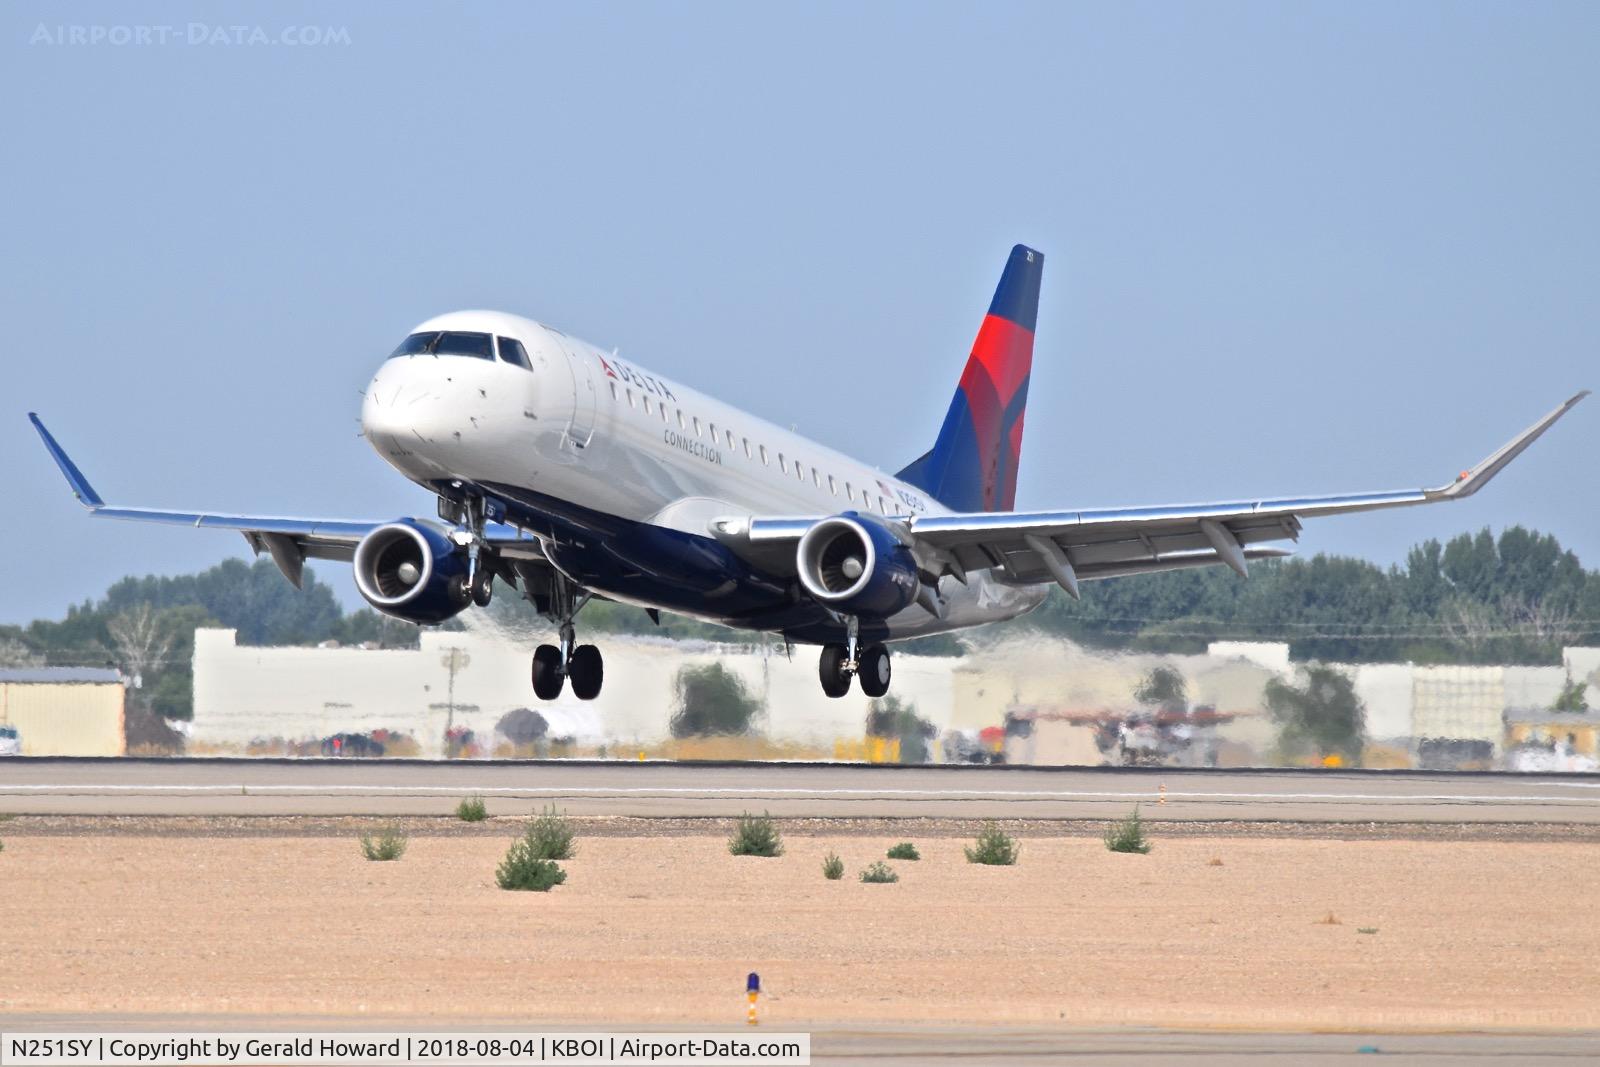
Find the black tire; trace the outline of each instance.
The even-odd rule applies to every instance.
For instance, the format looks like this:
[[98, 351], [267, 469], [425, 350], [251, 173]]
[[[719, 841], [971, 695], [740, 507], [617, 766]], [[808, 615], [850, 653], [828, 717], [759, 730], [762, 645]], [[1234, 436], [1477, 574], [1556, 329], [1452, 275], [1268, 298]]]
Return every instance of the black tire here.
[[883, 645], [870, 645], [860, 655], [858, 674], [862, 690], [870, 698], [882, 697], [889, 691], [891, 676], [891, 663], [889, 651]]
[[603, 681], [603, 659], [600, 651], [595, 645], [580, 645], [573, 649], [568, 666], [573, 695], [582, 700], [592, 700], [600, 693]]
[[561, 693], [565, 678], [561, 668], [561, 657], [559, 649], [552, 645], [544, 644], [537, 647], [534, 654], [532, 664], [532, 683], [535, 694], [540, 700], [552, 700], [557, 698]]
[[447, 585], [447, 592], [453, 603], [463, 608], [471, 603], [472, 597], [470, 577], [464, 573], [453, 576], [449, 579]]
[[852, 677], [845, 669], [847, 658], [847, 651], [843, 645], [830, 644], [824, 646], [821, 652], [819, 663], [819, 677], [823, 691], [829, 698], [840, 698], [848, 693]]
[[478, 570], [471, 580], [470, 591], [472, 602], [479, 607], [487, 607], [491, 602], [493, 591], [494, 574], [492, 570], [480, 562]]

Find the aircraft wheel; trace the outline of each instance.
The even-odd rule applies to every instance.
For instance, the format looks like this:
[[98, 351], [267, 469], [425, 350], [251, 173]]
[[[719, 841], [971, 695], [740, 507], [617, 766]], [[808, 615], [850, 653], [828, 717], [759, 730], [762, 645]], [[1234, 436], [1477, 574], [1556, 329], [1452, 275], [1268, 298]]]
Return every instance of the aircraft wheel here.
[[535, 651], [532, 663], [532, 682], [535, 695], [542, 700], [553, 700], [559, 696], [563, 687], [565, 676], [561, 668], [561, 651], [553, 645], [541, 644]]
[[829, 644], [824, 646], [821, 652], [819, 664], [819, 675], [822, 688], [826, 696], [833, 698], [842, 697], [848, 693], [851, 682], [851, 675], [846, 669], [847, 651], [842, 644]]
[[858, 672], [862, 690], [868, 696], [874, 698], [882, 697], [888, 692], [891, 678], [890, 652], [883, 645], [871, 645], [861, 652]]
[[476, 572], [471, 580], [470, 591], [472, 602], [479, 607], [486, 607], [492, 602], [494, 575], [492, 569], [480, 563]]
[[603, 659], [600, 651], [595, 645], [580, 645], [573, 649], [568, 666], [568, 671], [571, 681], [573, 694], [580, 700], [592, 700], [601, 692], [603, 678]]
[[466, 574], [459, 574], [450, 578], [447, 584], [447, 592], [452, 602], [460, 607], [464, 607], [470, 603], [472, 599], [471, 579]]

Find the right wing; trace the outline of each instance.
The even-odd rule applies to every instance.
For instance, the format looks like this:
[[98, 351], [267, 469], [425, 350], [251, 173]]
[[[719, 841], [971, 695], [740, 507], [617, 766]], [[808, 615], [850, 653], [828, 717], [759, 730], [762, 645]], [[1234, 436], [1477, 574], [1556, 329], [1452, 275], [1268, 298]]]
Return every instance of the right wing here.
[[[236, 515], [109, 505], [103, 500], [34, 412], [28, 416], [78, 500], [91, 514], [102, 517], [162, 524], [237, 531], [242, 534], [257, 555], [267, 551], [288, 580], [300, 588], [306, 558], [350, 561], [360, 540], [374, 529], [392, 520], [373, 521]], [[485, 541], [506, 559], [545, 565], [546, 561], [540, 541], [514, 527], [490, 523], [485, 529]]]
[[919, 517], [909, 523], [916, 540], [955, 559], [958, 567], [998, 565], [1018, 581], [1055, 580], [1076, 596], [1076, 581], [1198, 565], [1225, 564], [1244, 576], [1249, 558], [1285, 554], [1284, 550], [1260, 546], [1260, 542], [1297, 539], [1304, 519], [1462, 499], [1477, 492], [1589, 392], [1585, 390], [1572, 397], [1450, 483], [1433, 488], [1328, 496], [1315, 496], [1206, 504], [1027, 513], [984, 513]]
[[[1289, 554], [1287, 550], [1262, 543], [1297, 539], [1304, 519], [1462, 499], [1477, 492], [1589, 392], [1579, 392], [1455, 480], [1439, 487], [1333, 496], [1312, 496], [1217, 503], [1043, 512], [982, 512], [902, 517], [891, 520], [901, 526], [930, 577], [950, 573], [963, 580], [967, 571], [991, 569], [1004, 579], [1020, 583], [1055, 581], [1076, 597], [1079, 581], [1222, 563], [1245, 576], [1248, 560]], [[713, 523], [713, 531], [726, 539], [741, 538], [757, 550], [772, 553], [803, 535], [818, 518], [752, 518]]]

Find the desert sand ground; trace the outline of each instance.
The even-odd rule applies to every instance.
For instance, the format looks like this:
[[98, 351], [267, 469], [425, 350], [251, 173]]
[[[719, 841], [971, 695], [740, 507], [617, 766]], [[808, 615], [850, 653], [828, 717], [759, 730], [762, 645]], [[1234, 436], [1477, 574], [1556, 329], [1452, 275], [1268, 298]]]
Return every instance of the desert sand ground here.
[[[0, 1015], [47, 1012], [432, 1017], [444, 1022], [482, 1020], [742, 1024], [745, 973], [761, 973], [763, 1022], [775, 1031], [823, 1023], [1220, 1026], [1271, 1029], [1556, 1029], [1600, 1027], [1600, 928], [1587, 905], [1600, 878], [1600, 851], [1592, 842], [1436, 841], [1157, 836], [1151, 855], [1112, 855], [1092, 836], [1024, 836], [1020, 865], [997, 869], [966, 864], [959, 837], [920, 837], [921, 862], [896, 862], [898, 885], [861, 885], [856, 874], [904, 833], [792, 834], [780, 859], [733, 858], [720, 835], [582, 837], [565, 885], [548, 894], [501, 892], [493, 870], [521, 824], [507, 819], [471, 836], [417, 833], [400, 862], [366, 862], [351, 832], [304, 835], [71, 834], [17, 820], [0, 853]], [[830, 849], [846, 860], [846, 880], [824, 881], [820, 861]]]

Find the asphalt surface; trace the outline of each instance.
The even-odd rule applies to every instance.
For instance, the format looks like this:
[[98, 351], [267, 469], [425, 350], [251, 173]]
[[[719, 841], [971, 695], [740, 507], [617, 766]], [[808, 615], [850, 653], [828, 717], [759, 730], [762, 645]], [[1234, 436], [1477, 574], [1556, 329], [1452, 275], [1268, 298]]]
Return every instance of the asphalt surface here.
[[1136, 802], [1149, 819], [1219, 821], [1600, 824], [1600, 776], [1331, 771], [1327, 770], [1209, 771], [1104, 768], [912, 767], [793, 763], [688, 763], [613, 761], [419, 761], [196, 759], [42, 759], [0, 760], [0, 813], [136, 815], [427, 815], [449, 813], [462, 796], [482, 795], [492, 814], [524, 814], [531, 805], [555, 803], [571, 814], [658, 817], [727, 816], [762, 810], [784, 817], [894, 818], [899, 817], [1092, 819], [1122, 816]]
[[[1233, 1065], [1242, 1062], [1278, 1067], [1307, 1064], [1370, 1064], [1376, 1054], [1385, 1060], [1431, 1065], [1466, 1064], [1502, 1059], [1512, 1062], [1594, 1063], [1600, 1056], [1600, 1033], [1477, 1033], [1455, 1034], [1296, 1033], [1237, 1031], [1192, 1031], [1139, 1028], [1109, 1030], [1085, 1029], [834, 1027], [789, 1023], [736, 1032], [713, 1026], [694, 1028], [620, 1022], [608, 1031], [665, 1034], [677, 1029], [695, 1029], [743, 1038], [782, 1032], [811, 1033], [813, 1064], [842, 1065], [953, 1062], [971, 1065], [1032, 1064], [1113, 1065]], [[258, 1016], [182, 1016], [44, 1014], [13, 1016], [0, 1021], [3, 1032], [375, 1032], [575, 1032], [595, 1030], [593, 1026], [516, 1023], [495, 1019], [476, 1024], [452, 1020], [389, 1019], [371, 1016], [264, 1019]]]

